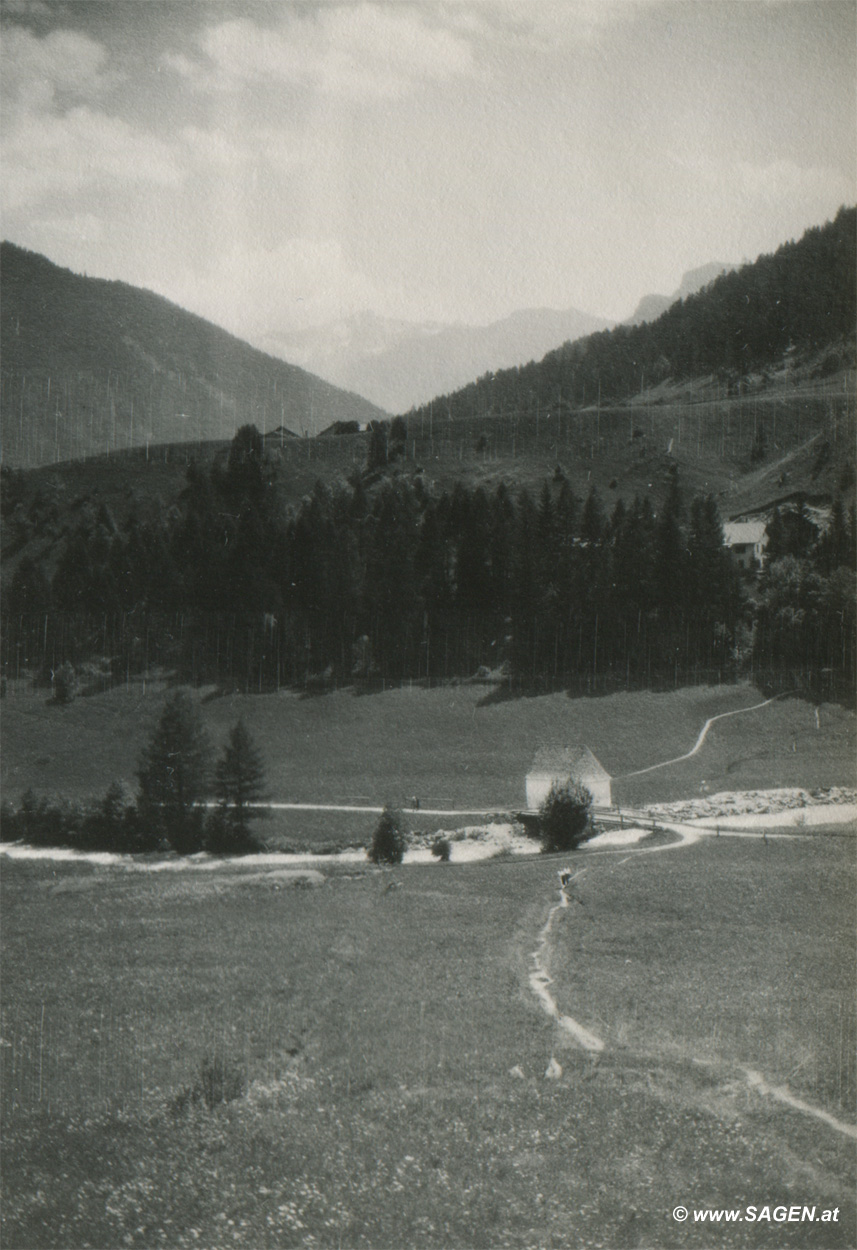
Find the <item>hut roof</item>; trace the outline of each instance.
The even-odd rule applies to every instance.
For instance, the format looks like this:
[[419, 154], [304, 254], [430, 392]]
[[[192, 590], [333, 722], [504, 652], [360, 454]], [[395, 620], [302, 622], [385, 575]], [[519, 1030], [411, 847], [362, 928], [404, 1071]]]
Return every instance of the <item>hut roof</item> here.
[[530, 771], [532, 773], [557, 773], [585, 775], [608, 779], [610, 775], [585, 744], [572, 747], [543, 747], [536, 751]]
[[726, 546], [761, 543], [765, 541], [766, 535], [766, 525], [764, 521], [752, 521], [748, 522], [725, 522], [723, 526], [724, 542]]

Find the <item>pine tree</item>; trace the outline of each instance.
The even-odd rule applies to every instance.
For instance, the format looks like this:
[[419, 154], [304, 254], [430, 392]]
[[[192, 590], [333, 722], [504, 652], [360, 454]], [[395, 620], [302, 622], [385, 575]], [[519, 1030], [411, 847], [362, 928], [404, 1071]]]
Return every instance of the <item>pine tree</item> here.
[[141, 758], [139, 770], [139, 807], [142, 819], [151, 823], [172, 848], [181, 853], [190, 853], [203, 848], [203, 822], [201, 809], [197, 806], [208, 794], [210, 745], [198, 710], [186, 691], [178, 691], [167, 703], [149, 744]]
[[601, 542], [604, 534], [605, 525], [603, 509], [597, 490], [593, 486], [586, 500], [581, 518], [581, 528], [580, 533], [581, 541], [588, 544], [597, 544]]
[[245, 853], [256, 849], [256, 844], [250, 833], [249, 825], [252, 820], [267, 814], [267, 810], [256, 806], [266, 801], [265, 772], [261, 755], [243, 721], [239, 719], [230, 732], [229, 738], [215, 771], [215, 793], [220, 805], [221, 820], [216, 823], [216, 846], [209, 841], [209, 849], [223, 853]]
[[668, 491], [656, 529], [656, 553], [655, 576], [658, 607], [663, 614], [679, 616], [684, 601], [686, 578], [686, 550], [681, 526], [682, 514], [681, 492], [678, 483], [677, 474], [672, 474]]
[[264, 485], [263, 470], [264, 448], [263, 436], [254, 424], [244, 424], [236, 433], [231, 443], [226, 476], [227, 491], [237, 500], [244, 498], [257, 501], [263, 492]]

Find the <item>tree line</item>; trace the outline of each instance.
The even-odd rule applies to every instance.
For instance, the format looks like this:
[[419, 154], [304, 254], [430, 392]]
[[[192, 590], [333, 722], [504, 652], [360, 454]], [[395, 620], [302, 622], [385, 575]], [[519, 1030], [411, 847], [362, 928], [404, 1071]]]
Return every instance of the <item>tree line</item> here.
[[373, 438], [374, 468], [334, 487], [318, 483], [298, 507], [281, 506], [256, 428], [243, 426], [233, 441], [226, 467], [189, 468], [179, 509], [155, 522], [118, 524], [105, 509], [69, 538], [51, 579], [36, 560], [22, 559], [4, 597], [4, 671], [20, 671], [21, 659], [55, 678], [64, 662], [81, 672], [94, 655], [104, 658], [112, 682], [158, 665], [176, 670], [181, 679], [249, 690], [362, 682], [443, 681], [487, 670], [519, 689], [564, 687], [584, 692], [720, 680], [758, 669], [800, 681], [825, 669], [845, 684], [854, 680], [854, 519], [837, 500], [829, 530], [822, 536], [804, 508], [773, 514], [767, 568], [757, 587], [747, 584], [727, 554], [717, 503], [711, 495], [686, 500], [673, 462], [665, 502], [656, 512], [647, 495], [606, 509], [596, 490], [579, 500], [559, 467], [538, 493], [460, 484], [434, 495], [420, 479], [379, 467], [380, 441]]
[[265, 774], [261, 755], [242, 719], [233, 726], [219, 759], [212, 765], [212, 748], [197, 706], [187, 692], [179, 689], [166, 703], [157, 726], [138, 763], [138, 792], [133, 800], [119, 783], [113, 783], [102, 799], [84, 803], [51, 800], [28, 789], [17, 810], [7, 807], [2, 814], [3, 840], [21, 840], [32, 846], [67, 846], [80, 851], [105, 851], [135, 853], [171, 850], [184, 855], [205, 850], [215, 854], [247, 854], [261, 849], [250, 824], [266, 814]]

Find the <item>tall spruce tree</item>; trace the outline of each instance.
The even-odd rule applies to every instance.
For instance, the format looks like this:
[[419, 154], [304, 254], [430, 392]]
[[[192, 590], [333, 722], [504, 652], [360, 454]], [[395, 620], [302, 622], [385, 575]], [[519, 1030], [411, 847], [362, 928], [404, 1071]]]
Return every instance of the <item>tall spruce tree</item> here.
[[149, 822], [163, 840], [180, 853], [190, 853], [203, 849], [203, 813], [198, 805], [208, 794], [210, 763], [210, 745], [199, 711], [187, 692], [179, 690], [167, 703], [149, 744], [143, 752], [138, 773], [139, 785], [138, 804], [142, 820]]
[[265, 770], [261, 754], [241, 718], [230, 730], [229, 738], [215, 769], [215, 793], [219, 803], [219, 819], [214, 826], [214, 845], [209, 837], [209, 850], [230, 853], [245, 853], [257, 849], [249, 827], [251, 821], [268, 814], [266, 808], [257, 806], [266, 800]]

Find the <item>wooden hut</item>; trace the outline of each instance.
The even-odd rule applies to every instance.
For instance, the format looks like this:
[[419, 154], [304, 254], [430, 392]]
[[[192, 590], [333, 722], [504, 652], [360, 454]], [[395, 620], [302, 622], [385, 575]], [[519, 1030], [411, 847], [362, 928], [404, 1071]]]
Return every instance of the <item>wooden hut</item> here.
[[611, 792], [611, 777], [588, 747], [582, 745], [574, 747], [545, 747], [537, 751], [526, 779], [527, 808], [534, 810], [540, 807], [554, 783], [576, 782], [590, 791], [595, 806], [608, 807], [612, 805]]

